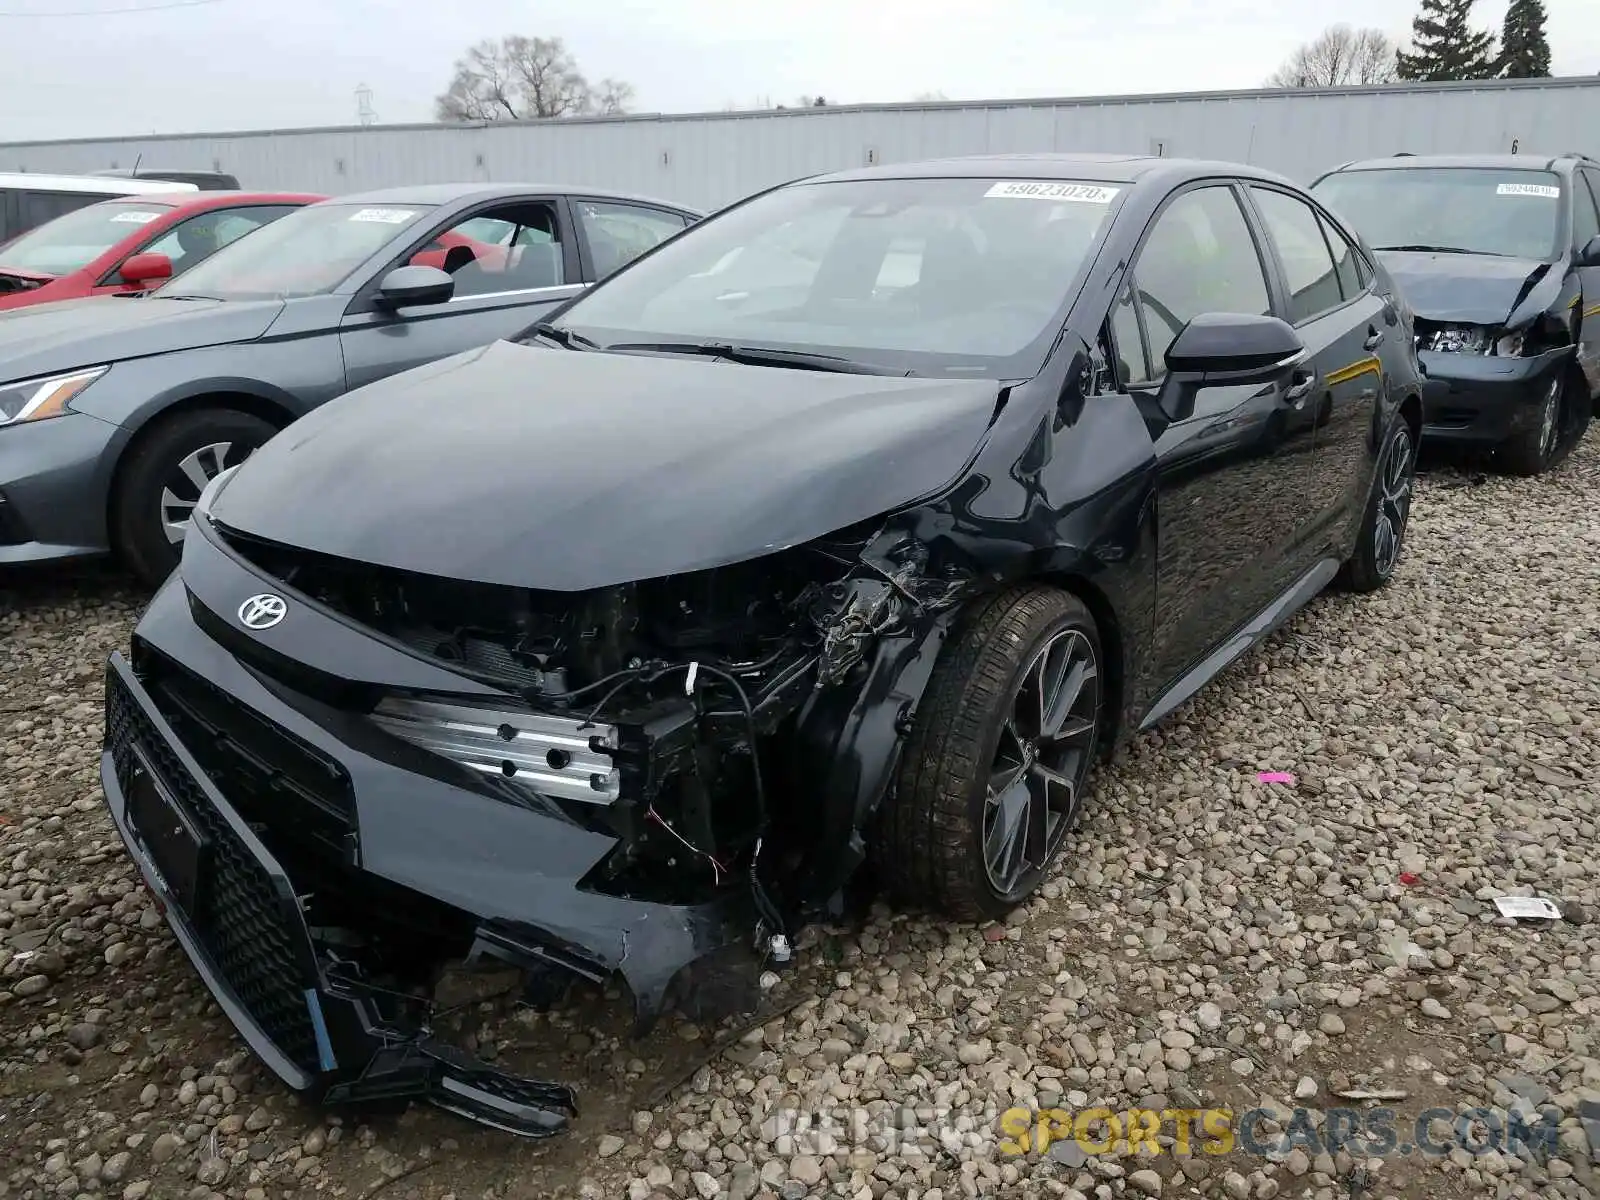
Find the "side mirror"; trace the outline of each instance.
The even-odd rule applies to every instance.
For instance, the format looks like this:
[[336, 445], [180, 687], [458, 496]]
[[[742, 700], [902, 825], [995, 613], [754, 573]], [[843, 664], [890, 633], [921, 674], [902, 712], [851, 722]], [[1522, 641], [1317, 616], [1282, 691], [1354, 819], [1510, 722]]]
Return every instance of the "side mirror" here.
[[1159, 401], [1162, 412], [1173, 422], [1193, 415], [1196, 394], [1201, 387], [1235, 385], [1268, 384], [1283, 378], [1306, 358], [1306, 347], [1292, 327], [1278, 317], [1228, 313], [1208, 313], [1192, 318], [1170, 345], [1165, 356], [1167, 373]]
[[453, 295], [454, 281], [450, 275], [435, 267], [423, 265], [408, 265], [391, 270], [381, 281], [375, 300], [381, 306], [394, 309], [406, 306], [442, 303], [448, 301]]
[[123, 263], [119, 274], [123, 284], [142, 287], [148, 287], [171, 278], [173, 271], [173, 265], [169, 256], [161, 253], [140, 253], [131, 256]]
[[1595, 267], [1600, 266], [1600, 235], [1591, 238], [1588, 242], [1580, 251], [1575, 265], [1582, 267]]

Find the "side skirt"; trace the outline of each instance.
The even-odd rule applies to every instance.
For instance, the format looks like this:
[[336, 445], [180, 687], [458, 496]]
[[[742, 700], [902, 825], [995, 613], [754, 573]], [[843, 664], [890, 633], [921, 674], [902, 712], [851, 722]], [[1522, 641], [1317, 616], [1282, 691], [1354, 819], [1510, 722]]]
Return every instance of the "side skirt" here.
[[1325, 588], [1338, 573], [1341, 564], [1335, 559], [1325, 558], [1320, 561], [1230, 638], [1185, 674], [1156, 700], [1139, 726], [1140, 731], [1150, 728], [1174, 711], [1247, 651], [1264, 640]]

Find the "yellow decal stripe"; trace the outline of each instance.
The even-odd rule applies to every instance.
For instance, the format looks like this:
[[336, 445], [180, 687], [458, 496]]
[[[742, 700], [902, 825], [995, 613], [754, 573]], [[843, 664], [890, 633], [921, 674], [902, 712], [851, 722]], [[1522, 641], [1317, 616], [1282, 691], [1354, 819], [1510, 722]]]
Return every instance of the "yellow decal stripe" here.
[[1330, 387], [1345, 383], [1369, 373], [1382, 375], [1381, 361], [1376, 357], [1369, 357], [1329, 373], [1325, 380], [1326, 385]]

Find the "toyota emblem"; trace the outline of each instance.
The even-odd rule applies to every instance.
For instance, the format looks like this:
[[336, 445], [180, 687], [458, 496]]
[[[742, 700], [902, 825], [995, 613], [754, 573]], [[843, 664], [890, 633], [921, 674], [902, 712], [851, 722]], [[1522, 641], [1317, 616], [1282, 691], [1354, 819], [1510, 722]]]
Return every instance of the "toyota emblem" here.
[[287, 606], [283, 598], [273, 594], [258, 594], [249, 598], [241, 604], [238, 610], [238, 618], [245, 627], [254, 630], [265, 630], [278, 624], [286, 616]]

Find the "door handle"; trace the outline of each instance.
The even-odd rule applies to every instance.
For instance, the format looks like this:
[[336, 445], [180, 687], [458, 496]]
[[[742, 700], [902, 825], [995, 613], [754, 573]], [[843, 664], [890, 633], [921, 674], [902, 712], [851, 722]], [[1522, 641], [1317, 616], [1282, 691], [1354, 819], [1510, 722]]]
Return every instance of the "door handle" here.
[[1295, 371], [1284, 393], [1285, 399], [1294, 407], [1298, 409], [1304, 405], [1306, 399], [1315, 387], [1317, 380], [1315, 372], [1301, 368]]
[[1369, 351], [1373, 351], [1384, 341], [1385, 335], [1383, 330], [1378, 329], [1374, 326], [1369, 325], [1368, 335], [1363, 344], [1365, 350]]

